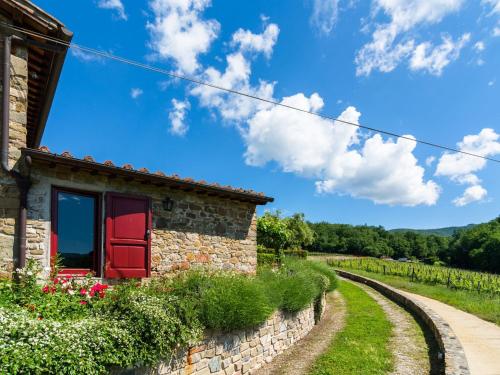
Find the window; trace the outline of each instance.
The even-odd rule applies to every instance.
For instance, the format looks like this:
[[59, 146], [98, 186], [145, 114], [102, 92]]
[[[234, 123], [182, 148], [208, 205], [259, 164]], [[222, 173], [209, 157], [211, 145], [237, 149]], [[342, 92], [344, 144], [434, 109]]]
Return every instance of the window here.
[[51, 256], [59, 255], [63, 273], [72, 273], [85, 274], [92, 271], [98, 272], [99, 256], [98, 246], [99, 228], [98, 212], [100, 212], [100, 199], [99, 194], [54, 188], [52, 198], [52, 229]]

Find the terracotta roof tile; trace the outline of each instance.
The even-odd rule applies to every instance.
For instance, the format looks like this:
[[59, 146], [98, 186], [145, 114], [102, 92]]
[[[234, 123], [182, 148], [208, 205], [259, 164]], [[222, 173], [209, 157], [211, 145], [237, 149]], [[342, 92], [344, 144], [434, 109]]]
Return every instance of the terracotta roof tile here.
[[[146, 168], [141, 168], [136, 171], [132, 165], [127, 163], [120, 168], [133, 172], [138, 172], [171, 179], [190, 184], [195, 184], [201, 187], [216, 189], [220, 191], [225, 191], [261, 197], [264, 201], [271, 201], [274, 199], [266, 197], [263, 192], [256, 192], [250, 189], [246, 190], [241, 188], [237, 188], [227, 185], [222, 186], [218, 183], [209, 183], [204, 180], [197, 181], [190, 177], [182, 178], [179, 175], [175, 174], [168, 176], [160, 170], [152, 173]], [[23, 149], [29, 152], [32, 151], [37, 151], [49, 154], [57, 157], [61, 157], [75, 159], [75, 161], [82, 160], [90, 163], [104, 165], [104, 166], [118, 168], [111, 160], [107, 160], [102, 163], [95, 162], [94, 158], [92, 156], [88, 155], [81, 159], [75, 158], [69, 151], [65, 151], [59, 155], [50, 153], [50, 151], [46, 146], [42, 146], [37, 149]]]

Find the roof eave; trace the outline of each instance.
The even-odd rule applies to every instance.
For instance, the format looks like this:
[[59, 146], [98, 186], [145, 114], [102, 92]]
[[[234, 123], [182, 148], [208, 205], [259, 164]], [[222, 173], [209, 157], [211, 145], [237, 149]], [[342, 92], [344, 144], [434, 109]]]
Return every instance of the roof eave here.
[[136, 170], [130, 170], [115, 166], [111, 166], [91, 161], [62, 156], [42, 151], [23, 147], [22, 152], [24, 156], [29, 156], [32, 160], [45, 162], [72, 167], [77, 167], [83, 169], [98, 171], [111, 175], [130, 177], [134, 177], [139, 180], [148, 180], [152, 182], [167, 186], [171, 188], [200, 193], [205, 193], [209, 195], [214, 195], [229, 199], [252, 203], [258, 205], [264, 205], [274, 201], [274, 198], [261, 195], [238, 191], [222, 187], [214, 186], [197, 182], [192, 182], [156, 174], [143, 172]]
[[[56, 53], [53, 59], [51, 70], [48, 77], [50, 77], [45, 94], [45, 100], [40, 114], [38, 123], [36, 127], [36, 131], [33, 144], [27, 146], [36, 148], [40, 146], [41, 141], [53, 101], [62, 69], [64, 64], [67, 53], [67, 48], [62, 51], [64, 52]], [[71, 42], [73, 36], [72, 32], [65, 28], [59, 30], [59, 38], [69, 43]]]

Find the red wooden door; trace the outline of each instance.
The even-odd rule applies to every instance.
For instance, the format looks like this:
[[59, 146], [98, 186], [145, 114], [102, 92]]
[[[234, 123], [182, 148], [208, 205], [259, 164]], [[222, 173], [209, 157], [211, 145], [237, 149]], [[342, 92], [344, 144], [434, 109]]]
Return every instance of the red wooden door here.
[[110, 278], [137, 278], [148, 277], [150, 274], [150, 258], [151, 207], [149, 198], [112, 193], [108, 193], [107, 198], [106, 221], [106, 258], [105, 277]]

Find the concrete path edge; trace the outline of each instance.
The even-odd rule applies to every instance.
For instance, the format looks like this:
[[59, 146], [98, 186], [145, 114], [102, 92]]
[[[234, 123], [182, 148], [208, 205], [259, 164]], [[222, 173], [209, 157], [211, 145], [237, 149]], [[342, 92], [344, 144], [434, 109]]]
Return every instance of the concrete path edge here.
[[443, 363], [444, 375], [470, 375], [470, 371], [465, 354], [464, 350], [459, 340], [448, 323], [431, 309], [419, 302], [409, 297], [402, 294], [396, 289], [378, 281], [342, 270], [336, 269], [337, 274], [341, 276], [367, 285], [378, 291], [395, 302], [405, 307], [405, 308], [419, 317], [429, 329], [434, 337], [441, 351]]

